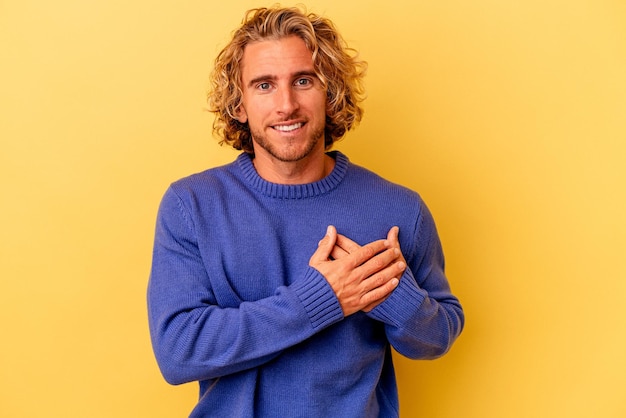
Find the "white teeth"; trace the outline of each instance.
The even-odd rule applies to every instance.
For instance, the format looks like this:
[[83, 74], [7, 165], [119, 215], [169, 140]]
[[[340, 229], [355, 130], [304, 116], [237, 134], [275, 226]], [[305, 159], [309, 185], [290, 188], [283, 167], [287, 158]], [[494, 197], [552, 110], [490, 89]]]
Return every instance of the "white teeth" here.
[[302, 123], [295, 123], [291, 125], [280, 125], [274, 126], [274, 129], [284, 132], [289, 132], [299, 128], [304, 124]]

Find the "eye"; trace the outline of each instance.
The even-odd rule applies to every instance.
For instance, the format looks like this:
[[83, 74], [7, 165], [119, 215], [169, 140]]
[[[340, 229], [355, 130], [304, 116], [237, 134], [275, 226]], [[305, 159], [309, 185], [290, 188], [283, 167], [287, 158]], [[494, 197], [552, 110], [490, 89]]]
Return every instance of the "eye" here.
[[257, 88], [260, 90], [269, 90], [271, 86], [270, 83], [264, 82], [259, 84], [258, 84]]
[[297, 79], [295, 85], [301, 87], [307, 87], [311, 85], [312, 84], [312, 80], [309, 78], [299, 78], [301, 79]]

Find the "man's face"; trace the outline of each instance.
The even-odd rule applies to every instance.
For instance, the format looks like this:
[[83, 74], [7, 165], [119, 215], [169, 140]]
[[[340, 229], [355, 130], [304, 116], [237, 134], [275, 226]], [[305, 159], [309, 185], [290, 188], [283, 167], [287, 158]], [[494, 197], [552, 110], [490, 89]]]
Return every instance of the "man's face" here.
[[262, 41], [249, 44], [245, 48], [242, 60], [242, 88], [243, 92], [242, 105], [239, 111], [238, 120], [243, 123], [248, 122], [252, 137], [255, 155], [263, 154], [273, 160], [284, 162], [299, 162], [318, 153], [324, 154], [324, 138], [326, 99], [326, 93], [314, 72], [312, 55], [302, 40], [295, 35], [281, 39]]

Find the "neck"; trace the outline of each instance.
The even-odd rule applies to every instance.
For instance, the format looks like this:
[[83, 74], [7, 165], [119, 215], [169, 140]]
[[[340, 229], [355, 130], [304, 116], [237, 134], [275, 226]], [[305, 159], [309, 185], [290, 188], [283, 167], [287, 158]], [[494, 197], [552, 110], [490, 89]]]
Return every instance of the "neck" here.
[[302, 160], [293, 162], [288, 162], [280, 161], [265, 155], [256, 155], [252, 161], [260, 177], [269, 182], [280, 184], [306, 184], [315, 182], [321, 180], [332, 172], [335, 162], [333, 158], [323, 153], [317, 157], [312, 159], [306, 158]]

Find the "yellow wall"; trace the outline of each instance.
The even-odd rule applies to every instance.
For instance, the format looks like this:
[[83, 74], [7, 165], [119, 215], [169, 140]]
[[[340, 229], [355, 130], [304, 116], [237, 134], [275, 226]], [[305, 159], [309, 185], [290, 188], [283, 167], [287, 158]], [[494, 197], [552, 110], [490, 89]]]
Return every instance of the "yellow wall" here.
[[[365, 121], [338, 146], [356, 161], [421, 192], [435, 215], [447, 255], [449, 278], [466, 309], [468, 327], [448, 356], [433, 362], [397, 361], [404, 417], [626, 417], [626, 250], [626, 3], [621, 0], [441, 1], [412, 0], [379, 2], [318, 0], [310, 8], [330, 16], [370, 65]], [[0, 232], [0, 335], [0, 417], [184, 417], [194, 403], [197, 386], [170, 387], [161, 379], [150, 349], [146, 320], [145, 296], [156, 208], [167, 183], [184, 175], [231, 160], [235, 154], [210, 139], [210, 116], [203, 111], [206, 81], [213, 57], [252, 2], [172, 1], [7, 0], [0, 2]]]

